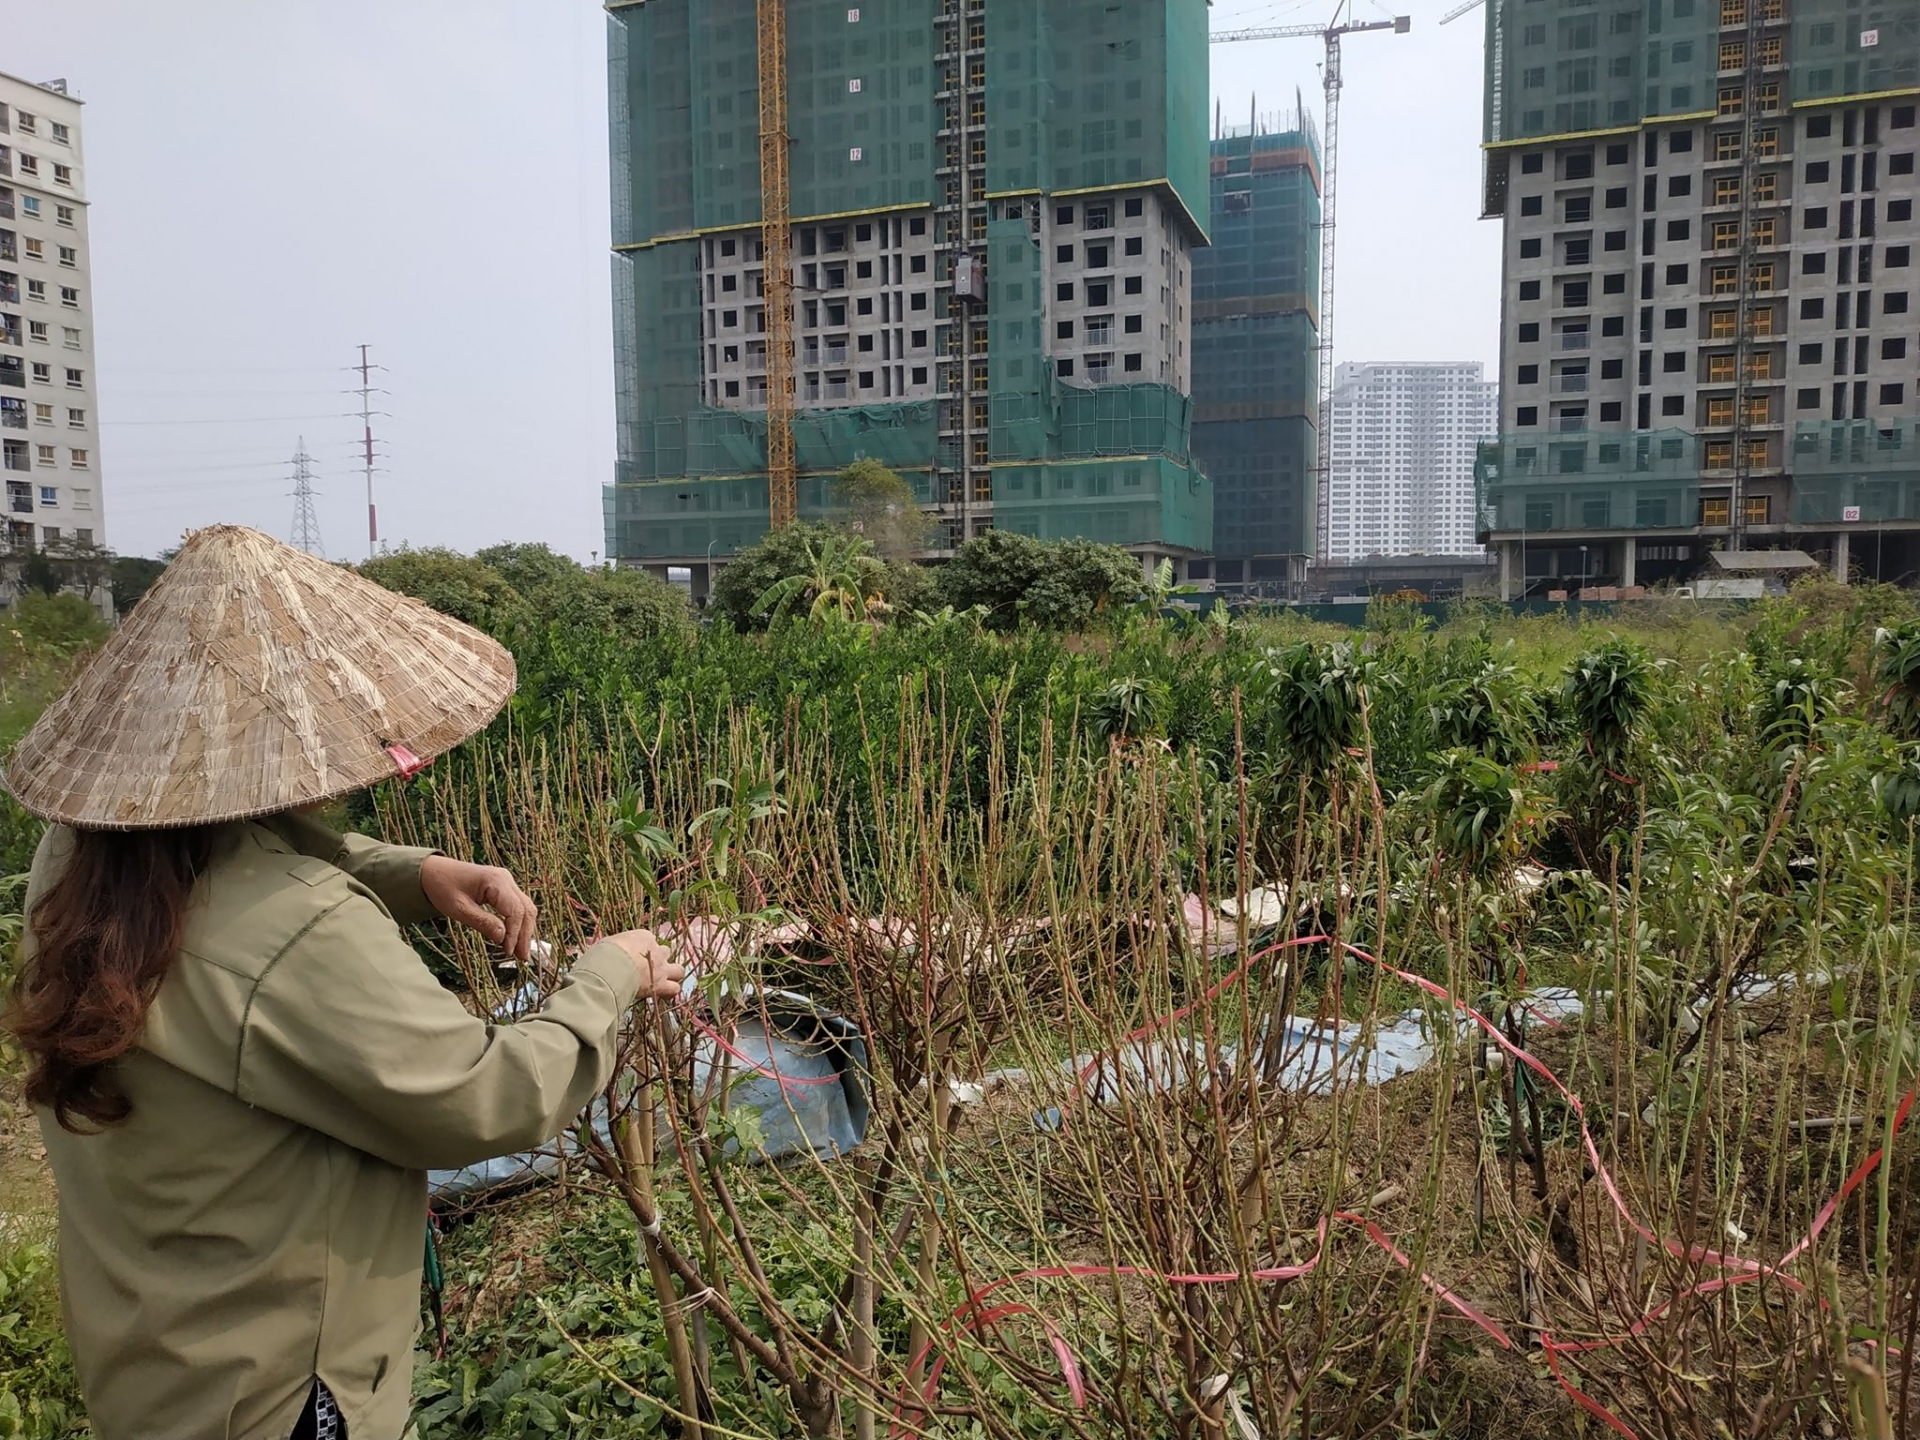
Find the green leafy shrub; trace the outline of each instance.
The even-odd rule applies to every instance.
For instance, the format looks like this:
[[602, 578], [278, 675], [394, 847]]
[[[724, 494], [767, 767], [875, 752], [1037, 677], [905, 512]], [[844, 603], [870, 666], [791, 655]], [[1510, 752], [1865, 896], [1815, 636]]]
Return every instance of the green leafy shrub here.
[[1169, 693], [1159, 681], [1128, 676], [1112, 681], [1097, 691], [1088, 709], [1089, 722], [1094, 733], [1106, 739], [1132, 740], [1163, 734]]
[[5, 621], [23, 648], [67, 656], [103, 643], [110, 632], [98, 610], [84, 598], [70, 593], [47, 594], [36, 591], [23, 595], [6, 612]]
[[1145, 586], [1139, 563], [1123, 549], [1080, 540], [1046, 542], [1009, 531], [995, 530], [966, 541], [937, 575], [942, 602], [961, 610], [982, 606], [993, 629], [1011, 629], [1023, 623], [1060, 630], [1085, 629], [1142, 593]]
[[521, 598], [504, 576], [487, 562], [440, 547], [412, 549], [403, 546], [400, 550], [370, 559], [357, 567], [360, 574], [390, 590], [413, 597], [457, 619], [492, 633], [510, 622]]
[[910, 485], [897, 473], [876, 459], [865, 458], [854, 461], [838, 476], [831, 491], [836, 522], [864, 538], [878, 555], [890, 563], [904, 563], [925, 547], [933, 520], [921, 509]]
[[89, 1433], [62, 1326], [55, 1261], [50, 1247], [36, 1242], [20, 1243], [0, 1233], [0, 1437], [17, 1437], [21, 1440], [60, 1440]]
[[130, 613], [163, 571], [167, 563], [167, 558], [154, 559], [141, 557], [117, 556], [111, 561], [111, 585], [116, 613], [123, 618]]
[[1320, 645], [1303, 642], [1269, 653], [1253, 666], [1250, 687], [1260, 706], [1259, 740], [1264, 752], [1310, 778], [1331, 770], [1361, 738], [1365, 660], [1351, 644]]

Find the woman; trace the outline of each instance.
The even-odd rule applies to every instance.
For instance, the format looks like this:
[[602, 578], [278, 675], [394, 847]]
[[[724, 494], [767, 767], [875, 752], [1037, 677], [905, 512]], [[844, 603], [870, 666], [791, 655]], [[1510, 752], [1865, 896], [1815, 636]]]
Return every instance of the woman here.
[[512, 659], [479, 632], [246, 529], [219, 527], [195, 533], [130, 619], [17, 748], [6, 781], [20, 803], [53, 823], [33, 863], [20, 974], [7, 1019], [30, 1061], [27, 1085], [58, 1186], [63, 1299], [70, 1346], [97, 1436], [285, 1440], [290, 1434], [396, 1440], [408, 1420], [429, 1168], [461, 1166], [553, 1138], [610, 1078], [620, 1021], [638, 997], [675, 994], [683, 974], [646, 931], [618, 935], [583, 952], [542, 1012], [509, 1027], [482, 1023], [433, 980], [398, 927], [444, 915], [527, 960], [535, 907], [506, 872], [329, 831], [309, 813], [324, 801], [414, 769], [482, 729], [513, 691]]

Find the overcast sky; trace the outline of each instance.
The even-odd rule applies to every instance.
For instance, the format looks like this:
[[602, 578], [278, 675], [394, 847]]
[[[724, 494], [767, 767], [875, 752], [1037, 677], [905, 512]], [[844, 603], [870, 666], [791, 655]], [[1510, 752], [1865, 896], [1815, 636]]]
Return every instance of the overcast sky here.
[[[365, 341], [379, 365], [377, 495], [384, 539], [472, 549], [507, 538], [543, 540], [584, 561], [602, 545], [600, 492], [613, 460], [603, 13], [587, 0], [35, 0], [9, 0], [2, 69], [34, 81], [65, 76], [84, 109], [108, 541], [123, 554], [155, 553], [187, 528], [227, 519], [287, 536], [293, 513], [289, 460], [301, 435], [315, 458], [323, 539], [330, 558], [363, 558], [367, 534], [353, 363]], [[1408, 0], [1413, 33], [1357, 35], [1346, 42], [1340, 156], [1339, 359], [1496, 359], [1498, 229], [1478, 219], [1481, 13], [1438, 27], [1438, 0]], [[1298, 39], [1213, 46], [1213, 89], [1230, 122], [1291, 108], [1296, 85], [1319, 114], [1321, 43]], [[1332, 0], [1218, 0], [1212, 28], [1325, 22]]]

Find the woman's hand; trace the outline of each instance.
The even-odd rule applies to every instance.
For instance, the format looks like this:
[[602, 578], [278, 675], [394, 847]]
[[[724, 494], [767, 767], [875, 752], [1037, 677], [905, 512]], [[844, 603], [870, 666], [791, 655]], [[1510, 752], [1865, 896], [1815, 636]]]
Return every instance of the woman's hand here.
[[441, 856], [429, 856], [421, 867], [420, 883], [429, 902], [443, 917], [477, 932], [522, 962], [529, 960], [538, 914], [537, 906], [504, 868], [482, 866]]
[[641, 974], [640, 994], [643, 999], [669, 999], [678, 994], [686, 973], [684, 966], [674, 961], [667, 947], [649, 930], [639, 929], [607, 937], [627, 953]]

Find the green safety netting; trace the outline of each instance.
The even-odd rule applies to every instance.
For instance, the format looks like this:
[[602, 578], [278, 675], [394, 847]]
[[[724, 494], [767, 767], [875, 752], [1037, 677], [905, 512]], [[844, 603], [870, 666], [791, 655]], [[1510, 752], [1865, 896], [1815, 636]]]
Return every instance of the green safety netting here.
[[1166, 180], [1198, 224], [1204, 225], [1207, 165], [1208, 25], [1206, 0], [1046, 0], [987, 0], [984, 14], [988, 192], [992, 194], [1071, 191]]
[[[1480, 447], [1474, 471], [1483, 529], [1511, 532], [1523, 530], [1687, 527], [1697, 523], [1700, 485], [1729, 486], [1727, 472], [1701, 472], [1702, 441], [1687, 430], [1666, 430], [1647, 433], [1579, 432], [1503, 436]], [[1846, 523], [1850, 507], [1859, 509], [1857, 520], [1920, 518], [1920, 421], [1906, 418], [1797, 424], [1786, 467], [1795, 523]]]
[[1850, 519], [1862, 522], [1920, 519], [1920, 421], [1910, 418], [1797, 424], [1792, 441], [1793, 520], [1803, 523], [1840, 523]]
[[1229, 559], [1311, 553], [1314, 534], [1315, 409], [1317, 401], [1318, 141], [1308, 122], [1272, 133], [1227, 136], [1212, 142], [1211, 246], [1193, 255], [1192, 385], [1196, 397], [1192, 449], [1214, 483], [1214, 553]]
[[[766, 413], [696, 405], [688, 414], [654, 419], [637, 428], [638, 444], [621, 455], [620, 479], [627, 482], [765, 474], [766, 452]], [[936, 441], [936, 408], [931, 400], [876, 406], [797, 410], [792, 422], [797, 470], [838, 472], [858, 459], [872, 458], [896, 469], [926, 464]]]
[[677, 472], [662, 467], [655, 435], [660, 426], [676, 424], [701, 407], [701, 316], [695, 241], [614, 254], [613, 273], [617, 448], [622, 469], [648, 478]]
[[1168, 457], [1149, 457], [1121, 462], [1065, 462], [995, 465], [992, 472], [995, 527], [1045, 539], [1083, 538], [1118, 545], [1158, 543], [1203, 550], [1210, 546], [1213, 522], [1210, 484], [1197, 466]]
[[[760, 215], [757, 19], [752, 0], [649, 0], [609, 10], [609, 63], [615, 245], [634, 244], [691, 231], [758, 223]], [[796, 218], [928, 203], [934, 198], [933, 0], [786, 0], [790, 208]]]
[[1480, 445], [1475, 464], [1476, 493], [1483, 529], [1504, 531], [1611, 528], [1648, 529], [1692, 526], [1698, 518], [1699, 442], [1691, 432], [1673, 429], [1638, 433], [1580, 431], [1506, 435]]
[[[963, 162], [939, 131], [962, 121], [957, 73], [943, 75], [933, 56], [938, 23], [963, 27], [968, 49], [946, 65], [986, 71], [988, 190], [1065, 190], [1165, 180], [1202, 220], [1207, 189], [1205, 0], [992, 0], [950, 7], [941, 0], [787, 0], [791, 206], [795, 220], [935, 203], [947, 193], [941, 167]], [[709, 407], [702, 396], [698, 233], [759, 220], [757, 37], [754, 0], [614, 0], [608, 15], [614, 225], [619, 464], [606, 497], [609, 554], [650, 557], [721, 554], [760, 535], [767, 522], [764, 414]], [[1208, 547], [1204, 476], [1190, 458], [1191, 403], [1165, 386], [1064, 386], [1042, 358], [1040, 256], [1023, 221], [999, 218], [990, 226], [988, 274], [990, 452], [994, 461], [1153, 460], [1153, 471], [1114, 469], [1115, 500], [1067, 507], [1108, 534]], [[933, 403], [799, 410], [794, 421], [801, 513], [819, 512], [826, 475], [865, 455], [900, 470], [930, 502], [929, 467], [959, 468], [958, 441], [940, 437]]]
[[[603, 489], [603, 514], [609, 555], [641, 560], [723, 558], [763, 537], [769, 525], [768, 488], [764, 474], [719, 480], [709, 479], [609, 485]], [[797, 509], [801, 519], [827, 519], [836, 515], [833, 475], [802, 475], [796, 482]], [[898, 472], [923, 502], [931, 496], [931, 479], [925, 469]]]
[[[1748, 4], [1765, 7], [1770, 0], [1639, 0], [1635, 3], [1596, 4], [1591, 0], [1488, 0], [1483, 135], [1492, 143], [1635, 126], [1650, 120], [1715, 113], [1720, 86], [1741, 84], [1743, 69], [1731, 68], [1722, 79], [1720, 42], [1743, 40]], [[1843, 4], [1836, 0], [1793, 0], [1779, 8], [1787, 26], [1783, 33], [1782, 67], [1761, 76], [1781, 81], [1780, 106], [1920, 87], [1920, 7], [1906, 0]]]

